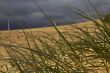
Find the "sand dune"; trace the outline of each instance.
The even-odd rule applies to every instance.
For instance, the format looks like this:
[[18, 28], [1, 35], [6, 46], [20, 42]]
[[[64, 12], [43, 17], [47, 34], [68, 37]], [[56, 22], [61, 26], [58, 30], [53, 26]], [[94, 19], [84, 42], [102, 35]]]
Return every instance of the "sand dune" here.
[[[16, 42], [20, 44], [24, 45], [28, 44], [26, 42], [26, 40], [24, 36], [23, 30], [22, 29], [20, 30], [16, 30], [4, 31], [0, 31], [0, 40], [5, 43], [9, 43], [9, 39], [10, 40], [14, 42]], [[91, 30], [90, 31], [92, 30], [93, 32], [93, 28], [91, 28], [92, 27], [94, 27], [94, 24], [92, 22], [88, 21], [89, 22], [85, 22], [74, 24], [70, 24], [61, 26], [57, 26], [57, 27], [61, 32], [70, 31], [72, 30], [70, 29], [78, 31], [76, 30], [76, 26], [79, 27], [84, 28], [84, 29], [88, 27], [90, 27], [90, 28], [86, 29], [87, 31]], [[45, 35], [43, 32], [50, 34], [54, 35], [52, 36], [56, 38], [57, 36], [58, 38], [58, 34], [57, 31], [53, 28], [55, 27], [45, 27], [43, 28], [38, 28], [28, 29], [24, 29], [25, 32], [28, 33], [32, 32], [32, 34], [37, 35], [35, 34]], [[0, 54], [6, 54], [6, 52], [4, 52], [4, 48], [2, 47], [0, 48], [1, 50]]]
[[[16, 30], [4, 31], [0, 31], [0, 36], [1, 42], [10, 43], [9, 41], [12, 40], [10, 41], [16, 42], [20, 44], [24, 45], [28, 44], [26, 42], [26, 40], [24, 36], [23, 30], [22, 29], [20, 30]], [[85, 29], [85, 30], [89, 31], [93, 31], [96, 29], [93, 30], [93, 28], [95, 28], [94, 24], [92, 22], [88, 21], [88, 22], [79, 23], [75, 24], [70, 24], [61, 26], [57, 26], [57, 29], [58, 27], [59, 31], [64, 32], [73, 30], [77, 31], [76, 27], [80, 27]], [[58, 37], [58, 33], [57, 32], [54, 28], [55, 27], [45, 27], [43, 28], [38, 28], [28, 29], [24, 29], [25, 33], [28, 34], [26, 33], [31, 33], [31, 31], [33, 35], [35, 35], [39, 33], [41, 35], [45, 35], [46, 32], [47, 33], [52, 35], [54, 35], [52, 36], [57, 38]], [[0, 54], [0, 59], [1, 61], [2, 62], [3, 59], [4, 59], [3, 56], [7, 58], [8, 55], [5, 49], [3, 48], [5, 47], [0, 47], [0, 51], [1, 49]], [[3, 63], [2, 63], [0, 63], [0, 66], [4, 66], [1, 68], [0, 67], [0, 70], [4, 70], [2, 69], [3, 67], [5, 70], [6, 64], [8, 67], [9, 66], [11, 65], [8, 65], [7, 64], [9, 63], [5, 61], [5, 63], [3, 60]], [[43, 33], [44, 31], [45, 33]], [[13, 44], [15, 44], [14, 42]]]

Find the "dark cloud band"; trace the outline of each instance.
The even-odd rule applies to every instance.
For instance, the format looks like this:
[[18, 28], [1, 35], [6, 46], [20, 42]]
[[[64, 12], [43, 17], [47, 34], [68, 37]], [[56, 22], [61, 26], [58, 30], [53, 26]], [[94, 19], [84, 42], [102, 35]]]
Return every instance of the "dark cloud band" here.
[[[48, 26], [48, 22], [41, 12], [40, 11], [33, 1], [34, 0], [0, 0], [0, 29], [6, 29], [7, 21], [9, 20], [11, 21], [10, 26], [11, 24], [12, 29], [20, 28], [22, 28], [17, 25], [22, 24], [24, 28], [28, 28], [27, 27], [26, 25], [30, 25], [32, 27], [41, 27]], [[65, 7], [67, 3], [71, 4], [71, 5], [83, 10], [87, 13], [86, 8], [84, 5], [83, 1], [81, 0], [39, 0], [39, 2], [40, 6], [44, 9], [48, 16], [54, 19], [55, 19], [58, 24], [65, 23], [74, 22], [82, 20], [82, 18], [78, 17], [80, 18], [76, 19], [77, 15], [75, 14], [72, 15], [71, 11], [70, 11]], [[106, 14], [109, 12], [110, 12], [110, 0], [91, 0], [94, 5], [101, 13]]]

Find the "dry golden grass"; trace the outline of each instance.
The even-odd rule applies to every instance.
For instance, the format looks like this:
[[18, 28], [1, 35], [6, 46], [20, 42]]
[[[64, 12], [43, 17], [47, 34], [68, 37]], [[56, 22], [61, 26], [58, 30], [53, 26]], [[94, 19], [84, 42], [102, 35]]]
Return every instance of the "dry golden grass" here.
[[[8, 30], [2, 31], [0, 31], [0, 39], [5, 42], [6, 41], [7, 44], [8, 43], [10, 42], [7, 42], [8, 41], [10, 40], [16, 42], [20, 44], [22, 44], [26, 45], [26, 43], [27, 45], [26, 40], [24, 36], [23, 30], [22, 29], [20, 30], [14, 30], [6, 31]], [[58, 29], [62, 32], [72, 31], [71, 30], [71, 29], [77, 31], [76, 26], [79, 27], [84, 28], [85, 30], [93, 32], [95, 31], [97, 31], [92, 29], [96, 27], [94, 26], [93, 22], [88, 21], [88, 22], [79, 23], [75, 24], [70, 24], [61, 26], [57, 26]], [[38, 28], [28, 29], [24, 29], [25, 32], [28, 33], [32, 32], [33, 35], [39, 34], [42, 35], [46, 35], [42, 32], [48, 33], [53, 35], [53, 37], [58, 38], [58, 36], [57, 31], [53, 28], [55, 27], [46, 27], [42, 28]], [[3, 47], [0, 48], [1, 50], [0, 54], [5, 55], [6, 53], [6, 51], [4, 51]], [[87, 28], [89, 28], [89, 29], [85, 29]], [[75, 34], [77, 34], [76, 32]]]
[[[22, 44], [26, 45], [26, 43], [27, 45], [26, 40], [24, 36], [23, 30], [12, 30], [8, 31], [0, 31], [0, 37], [1, 41], [8, 43], [10, 43], [5, 40], [9, 40], [8, 41], [10, 40], [16, 42], [20, 44]], [[94, 32], [98, 30], [92, 29], [96, 27], [94, 26], [93, 22], [89, 22], [91, 21], [88, 22], [80, 23], [67, 25], [59, 26], [56, 27], [62, 32], [66, 32], [67, 31], [71, 32], [71, 29], [77, 31], [76, 27], [80, 27], [85, 29], [83, 30], [86, 30], [90, 32]], [[53, 28], [55, 27], [45, 27], [43, 28], [37, 28], [29, 29], [25, 29], [25, 32], [28, 33], [32, 32], [33, 35], [35, 35], [39, 33], [41, 35], [46, 35], [42, 32], [45, 32], [53, 35], [53, 37], [58, 38], [58, 36], [57, 31]], [[0, 58], [1, 62], [0, 63], [0, 70], [4, 70], [2, 69], [6, 70], [6, 66], [9, 66], [10, 68], [10, 66], [7, 61], [5, 62], [1, 60], [5, 59], [1, 56], [3, 56], [7, 57], [8, 55], [4, 48], [2, 47], [0, 47], [1, 51], [0, 52], [1, 57]], [[102, 73], [104, 72], [100, 72], [98, 73]], [[73, 33], [76, 34], [78, 33]]]

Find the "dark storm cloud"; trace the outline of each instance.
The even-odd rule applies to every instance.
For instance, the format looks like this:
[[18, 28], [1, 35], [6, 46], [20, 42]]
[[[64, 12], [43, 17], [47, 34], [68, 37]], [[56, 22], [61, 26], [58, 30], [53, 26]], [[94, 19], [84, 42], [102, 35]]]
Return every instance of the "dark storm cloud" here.
[[[18, 24], [20, 23], [25, 26], [25, 24], [34, 26], [38, 27], [36, 26], [46, 26], [48, 25], [48, 21], [46, 20], [44, 16], [40, 11], [33, 1], [34, 0], [0, 0], [0, 24], [3, 25], [1, 24], [6, 24], [6, 21], [9, 20], [11, 21], [11, 25], [14, 24]], [[80, 21], [82, 18], [79, 17], [75, 14], [72, 15], [71, 11], [69, 11], [66, 7], [67, 3], [71, 5], [72, 6], [74, 6], [85, 11], [86, 12], [87, 12], [84, 4], [83, 0], [37, 0], [40, 2], [38, 2], [40, 6], [44, 9], [48, 16], [56, 20], [57, 23], [73, 22]], [[110, 0], [91, 0], [94, 5], [101, 13], [105, 13], [110, 12]]]

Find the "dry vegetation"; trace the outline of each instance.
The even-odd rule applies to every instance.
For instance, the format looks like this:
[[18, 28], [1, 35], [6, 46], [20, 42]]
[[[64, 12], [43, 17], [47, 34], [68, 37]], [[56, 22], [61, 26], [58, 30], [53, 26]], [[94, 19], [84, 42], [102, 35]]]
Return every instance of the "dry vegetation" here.
[[[97, 28], [93, 22], [89, 21], [89, 22], [80, 23], [76, 24], [72, 24], [68, 25], [60, 26], [57, 27], [59, 30], [63, 35], [75, 51], [77, 55], [76, 55], [77, 57], [75, 58], [75, 53], [70, 50], [69, 49], [70, 49], [63, 39], [62, 38], [53, 27], [49, 27], [43, 28], [19, 30], [3, 31], [0, 32], [1, 46], [1, 50], [0, 55], [1, 53], [0, 60], [0, 68], [1, 66], [0, 71], [12, 73], [28, 73], [32, 72], [32, 73], [36, 72], [40, 73], [41, 72], [55, 72], [57, 70], [51, 70], [50, 68], [52, 68], [56, 67], [56, 60], [59, 64], [60, 63], [58, 67], [60, 68], [60, 66], [64, 66], [64, 67], [69, 69], [68, 66], [70, 67], [70, 70], [63, 70], [61, 67], [61, 71], [57, 69], [58, 73], [60, 73], [64, 72], [65, 73], [69, 72], [76, 73], [85, 73], [85, 71], [83, 71], [83, 69], [82, 65], [86, 67], [85, 68], [86, 72], [92, 73], [95, 72], [106, 73], [109, 69], [106, 71], [104, 64], [105, 62], [103, 63], [104, 60], [100, 60], [103, 58], [98, 57], [98, 54], [96, 54], [94, 48], [89, 47], [89, 41], [85, 41], [84, 43], [83, 39], [88, 40], [88, 36], [85, 35], [85, 30], [90, 35], [95, 37], [95, 36], [97, 37], [97, 34], [100, 33], [99, 29]], [[30, 64], [23, 65], [28, 67], [23, 69], [23, 72], [20, 72], [15, 63], [15, 67], [13, 67], [11, 63], [11, 58], [9, 54], [6, 49], [7, 46], [9, 49], [10, 47], [10, 51], [13, 57], [17, 58], [22, 59], [23, 57], [18, 54], [14, 54], [18, 52], [19, 52], [27, 58], [24, 58], [31, 61], [31, 58], [25, 53], [26, 52], [31, 55], [31, 53], [32, 52], [34, 53], [35, 57], [35, 61], [39, 61], [38, 63], [35, 63], [35, 66], [37, 66], [36, 70], [34, 72], [33, 68], [31, 71], [30, 69], [35, 67], [32, 67], [31, 68]], [[39, 70], [46, 66], [43, 66], [38, 64], [39, 62], [43, 65], [42, 58], [40, 62], [40, 57], [38, 57], [39, 55], [43, 57], [43, 56], [48, 58], [44, 58], [43, 58], [48, 67], [45, 71], [41, 70]], [[46, 52], [50, 53], [48, 55], [51, 58], [49, 58], [45, 55], [47, 55]], [[55, 56], [55, 54], [57, 54], [55, 58], [52, 58], [51, 57], [51, 56]], [[31, 65], [33, 65], [34, 63], [34, 61], [32, 60]], [[37, 47], [34, 50], [33, 48], [35, 47], [35, 43]], [[21, 47], [22, 50], [18, 51], [18, 49]], [[70, 54], [73, 54], [73, 56], [71, 55], [70, 57], [69, 52], [70, 51]], [[33, 38], [34, 37], [35, 42], [32, 40]], [[82, 60], [76, 59], [78, 57]], [[27, 44], [27, 39], [25, 38], [28, 38], [28, 42]], [[35, 53], [32, 51], [36, 51], [36, 53]], [[79, 63], [77, 63], [75, 62], [79, 61]], [[35, 38], [35, 37], [39, 37], [40, 38]], [[25, 48], [30, 48], [30, 50], [28, 49]], [[77, 67], [76, 63], [77, 64], [79, 65]], [[18, 45], [22, 45], [22, 47], [20, 46]], [[51, 53], [49, 52], [53, 52], [53, 54]], [[58, 59], [57, 61], [56, 59], [57, 57]], [[26, 62], [24, 59], [24, 63]], [[109, 67], [107, 64], [107, 68]], [[14, 51], [15, 48], [16, 52]], [[96, 39], [98, 39], [97, 38], [93, 38]], [[42, 54], [42, 55], [40, 54], [41, 52]], [[6, 46], [5, 48], [4, 45]], [[57, 46], [59, 45], [60, 47]], [[23, 50], [25, 51], [24, 53]], [[55, 42], [56, 40], [56, 44]], [[87, 44], [88, 42], [88, 46]], [[12, 48], [13, 50], [11, 50]], [[31, 52], [29, 51], [31, 50]], [[29, 62], [28, 60], [27, 62]], [[86, 47], [83, 47], [84, 46]], [[43, 51], [44, 50], [46, 51]], [[52, 55], [49, 55], [50, 54]], [[55, 59], [55, 62], [54, 60]], [[77, 61], [74, 61], [75, 60]], [[52, 66], [54, 67], [51, 67]], [[46, 71], [47, 70], [49, 71]]]
[[[34, 1], [38, 7], [53, 27], [44, 28], [32, 29], [15, 30], [5, 31], [1, 31], [0, 34], [0, 48], [1, 52], [0, 61], [0, 72], [3, 73], [110, 73], [110, 29], [108, 21], [110, 20], [104, 18], [102, 18], [100, 14], [94, 6], [90, 1], [91, 0], [87, 0], [87, 3], [85, 3], [87, 7], [87, 9], [90, 13], [91, 14], [86, 14], [85, 12], [78, 9], [74, 7], [70, 8], [69, 9], [73, 12], [89, 20], [88, 22], [81, 23], [77, 24], [73, 24], [61, 26], [55, 26], [56, 24], [52, 19], [48, 17], [45, 12], [36, 1], [37, 0], [34, 0]], [[98, 18], [100, 20], [95, 20]], [[91, 7], [87, 6], [90, 5]]]

